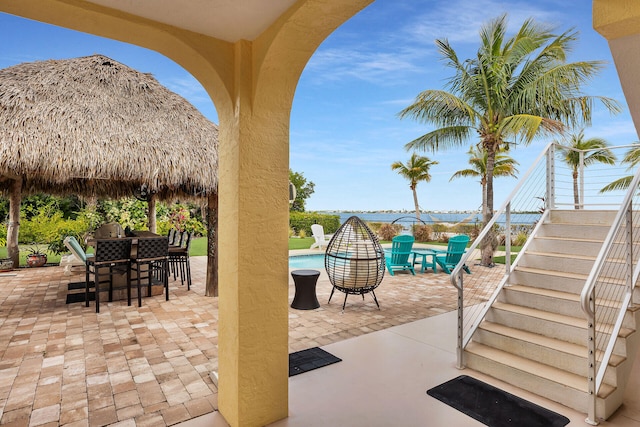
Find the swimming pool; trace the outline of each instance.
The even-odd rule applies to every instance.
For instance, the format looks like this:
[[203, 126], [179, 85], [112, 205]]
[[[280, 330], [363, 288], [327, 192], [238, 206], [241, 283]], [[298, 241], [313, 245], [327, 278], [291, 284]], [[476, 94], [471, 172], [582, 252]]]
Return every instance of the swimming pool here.
[[289, 256], [289, 269], [317, 269], [324, 270], [324, 254], [314, 254], [310, 255], [305, 255]]

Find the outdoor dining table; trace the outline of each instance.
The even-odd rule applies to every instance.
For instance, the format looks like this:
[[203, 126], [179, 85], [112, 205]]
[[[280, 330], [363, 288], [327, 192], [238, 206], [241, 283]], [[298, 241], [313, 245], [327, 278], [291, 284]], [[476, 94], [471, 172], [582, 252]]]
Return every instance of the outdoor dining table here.
[[[431, 268], [435, 274], [437, 271], [436, 255], [439, 251], [434, 250], [425, 248], [426, 249], [414, 249], [412, 252], [412, 265], [421, 264], [421, 272], [424, 272], [426, 268]], [[429, 262], [428, 257], [431, 257]]]
[[[130, 255], [131, 259], [135, 259], [137, 255], [137, 246], [139, 238], [143, 238], [164, 237], [158, 234], [143, 230], [136, 230], [131, 232], [132, 235], [128, 237], [123, 236], [119, 237], [113, 237], [113, 239], [131, 239], [131, 251]], [[113, 290], [115, 291], [113, 299], [116, 300], [126, 299], [126, 294], [122, 291], [126, 290], [126, 273], [121, 275], [115, 275], [113, 278]], [[164, 286], [154, 283], [152, 287], [152, 296], [161, 294], [164, 290]], [[136, 271], [130, 272], [132, 284], [135, 282], [138, 273]], [[88, 246], [95, 247], [95, 243], [97, 239], [88, 239], [86, 242]], [[145, 287], [143, 287], [143, 296], [147, 297]], [[101, 267], [105, 269], [109, 267]]]

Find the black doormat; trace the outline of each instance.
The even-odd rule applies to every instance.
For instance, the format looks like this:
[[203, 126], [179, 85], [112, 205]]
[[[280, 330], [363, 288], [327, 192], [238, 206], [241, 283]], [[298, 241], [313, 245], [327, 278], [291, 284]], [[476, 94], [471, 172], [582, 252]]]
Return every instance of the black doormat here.
[[289, 354], [289, 377], [293, 376], [341, 361], [341, 359], [317, 347], [311, 348]]
[[[83, 292], [79, 293], [73, 293], [67, 294], [66, 300], [66, 304], [76, 303], [81, 302], [85, 302], [85, 294], [86, 293]], [[89, 301], [94, 301], [95, 299], [95, 292], [89, 292]]]
[[490, 427], [514, 426], [523, 427], [561, 427], [566, 425], [570, 422], [568, 418], [473, 378], [466, 375], [462, 375], [427, 391], [429, 395], [456, 409]]
[[[85, 289], [85, 284], [86, 282], [82, 281], [84, 282], [72, 282], [68, 283], [68, 290], [74, 290], [81, 289]], [[94, 286], [92, 281], [90, 282], [89, 283], [89, 287], [91, 288]]]

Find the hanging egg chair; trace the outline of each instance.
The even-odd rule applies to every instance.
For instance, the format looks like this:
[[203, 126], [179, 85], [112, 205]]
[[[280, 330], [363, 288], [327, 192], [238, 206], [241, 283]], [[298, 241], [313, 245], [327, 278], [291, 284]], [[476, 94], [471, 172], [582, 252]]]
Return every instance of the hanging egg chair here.
[[346, 294], [343, 304], [343, 312], [349, 294], [360, 295], [364, 298], [364, 294], [370, 292], [378, 308], [380, 308], [375, 294], [374, 289], [379, 286], [384, 276], [385, 268], [385, 258], [384, 251], [376, 236], [361, 219], [356, 216], [352, 216], [345, 221], [333, 236], [328, 245], [325, 255], [325, 268], [333, 288], [329, 299], [329, 303], [336, 289]]

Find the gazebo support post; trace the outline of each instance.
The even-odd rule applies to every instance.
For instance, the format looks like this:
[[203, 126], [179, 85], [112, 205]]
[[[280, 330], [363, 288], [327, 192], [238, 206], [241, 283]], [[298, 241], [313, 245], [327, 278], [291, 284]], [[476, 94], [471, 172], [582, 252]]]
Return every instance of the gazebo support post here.
[[148, 227], [150, 232], [155, 233], [157, 228], [156, 223], [156, 194], [151, 194], [148, 199]]
[[207, 272], [205, 296], [216, 297], [218, 296], [218, 214], [218, 194], [217, 191], [208, 195], [207, 200], [208, 204], [207, 213], [207, 227], [208, 247]]
[[20, 210], [22, 194], [21, 195], [22, 185], [22, 178], [17, 178], [12, 180], [10, 188], [9, 211], [9, 220], [7, 232], [7, 245], [8, 257], [13, 261], [13, 268], [19, 268], [19, 253], [18, 240], [20, 217]]

